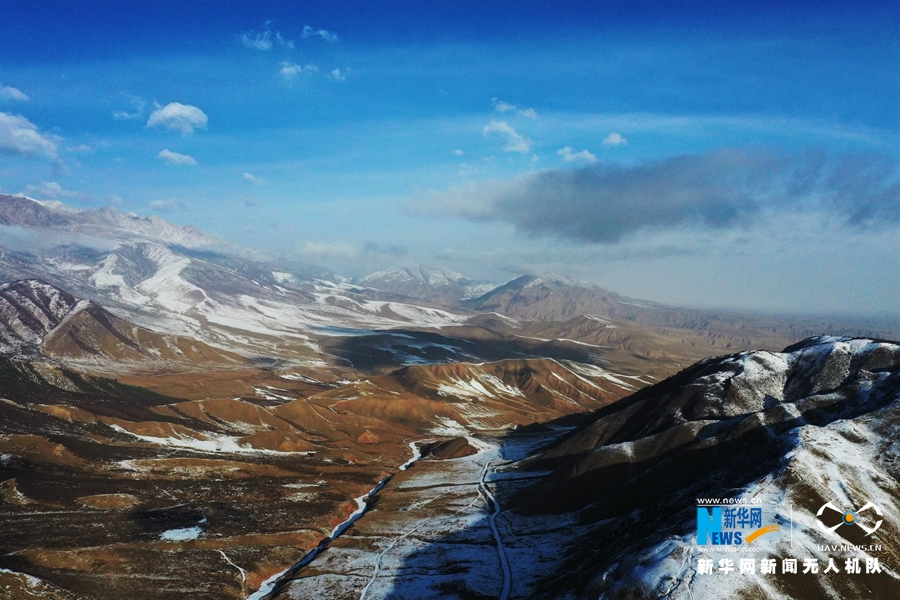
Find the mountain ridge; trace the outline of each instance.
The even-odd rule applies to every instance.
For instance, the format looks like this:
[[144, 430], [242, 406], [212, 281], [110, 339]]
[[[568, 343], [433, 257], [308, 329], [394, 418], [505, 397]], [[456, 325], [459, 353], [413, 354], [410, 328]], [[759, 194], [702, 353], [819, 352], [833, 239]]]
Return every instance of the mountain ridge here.
[[[900, 555], [891, 526], [900, 514], [900, 443], [895, 432], [900, 421], [900, 342], [842, 337], [816, 337], [789, 346], [781, 352], [749, 351], [704, 359], [669, 378], [581, 416], [581, 423], [558, 421], [511, 431], [495, 447], [484, 437], [476, 439], [477, 452], [449, 460], [425, 458], [380, 495], [374, 511], [356, 525], [356, 532], [283, 580], [272, 597], [301, 600], [309, 597], [338, 598], [355, 584], [384, 599], [484, 597], [542, 600], [597, 598], [616, 600], [719, 598], [799, 599], [850, 598], [894, 599], [899, 580]], [[736, 545], [719, 545], [698, 539], [698, 510], [705, 510], [705, 502], [760, 510], [761, 537]], [[816, 524], [819, 517], [837, 526], [846, 507], [856, 507], [859, 520], [876, 530], [869, 534], [860, 527], [842, 527], [832, 536]], [[782, 571], [785, 559], [818, 565], [813, 574]], [[843, 577], [853, 560], [870, 567], [877, 558], [882, 569]], [[738, 572], [738, 559], [753, 559], [754, 572]], [[763, 575], [758, 569], [761, 560], [773, 560], [777, 570]], [[477, 513], [466, 509], [487, 495], [489, 503]], [[830, 577], [821, 571], [834, 561], [839, 571]], [[702, 574], [700, 560], [710, 560], [714, 571]], [[878, 515], [859, 508], [877, 504]], [[826, 504], [842, 507], [823, 515]], [[734, 573], [722, 572], [730, 559]]]
[[111, 313], [93, 301], [78, 298], [50, 284], [34, 279], [29, 279], [0, 285], [0, 352], [8, 356], [42, 356], [73, 364], [86, 363], [96, 367], [127, 369], [138, 367], [145, 370], [167, 364], [171, 368], [186, 368], [184, 363], [229, 366], [244, 364], [246, 359], [236, 354], [214, 349], [199, 341], [157, 333], [135, 325]]
[[192, 226], [180, 227], [155, 216], [142, 216], [135, 213], [123, 213], [112, 207], [96, 209], [77, 209], [56, 201], [40, 201], [24, 196], [15, 196], [0, 194], [0, 225], [49, 229], [63, 233], [100, 235], [115, 238], [139, 236], [151, 241], [182, 245], [188, 247], [201, 247], [214, 245], [221, 242]]

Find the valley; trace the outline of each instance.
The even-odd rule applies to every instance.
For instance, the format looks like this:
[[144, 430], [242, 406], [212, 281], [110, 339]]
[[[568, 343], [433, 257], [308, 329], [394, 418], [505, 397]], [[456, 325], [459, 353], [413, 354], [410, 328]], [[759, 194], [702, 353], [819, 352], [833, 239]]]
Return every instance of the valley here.
[[[885, 526], [882, 574], [856, 582], [811, 579], [701, 578], [692, 570], [703, 553], [692, 542], [695, 497], [763, 497], [783, 527], [788, 504], [806, 553], [824, 541], [814, 527], [816, 509], [830, 497], [872, 499], [893, 523], [899, 522], [895, 452], [900, 351], [900, 326], [890, 322], [754, 315], [685, 309], [636, 300], [558, 275], [522, 276], [498, 285], [427, 267], [391, 269], [355, 281], [310, 265], [277, 265], [249, 257], [197, 230], [110, 209], [84, 210], [0, 194], [0, 224], [43, 238], [40, 247], [4, 244], [0, 259], [0, 591], [11, 598], [236, 598], [568, 598], [719, 597], [824, 597], [830, 594], [882, 596], [896, 583], [900, 557]], [[783, 536], [764, 548], [779, 559], [789, 556]]]

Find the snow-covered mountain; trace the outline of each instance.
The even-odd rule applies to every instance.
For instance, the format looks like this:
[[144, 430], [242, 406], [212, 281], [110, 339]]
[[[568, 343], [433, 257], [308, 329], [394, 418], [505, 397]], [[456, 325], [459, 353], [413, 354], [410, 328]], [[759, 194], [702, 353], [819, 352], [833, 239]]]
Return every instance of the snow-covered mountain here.
[[[632, 600], [651, 598], [724, 600], [734, 598], [772, 599], [854, 598], [893, 599], [900, 588], [900, 548], [896, 543], [896, 527], [900, 520], [900, 474], [897, 429], [900, 424], [900, 345], [879, 340], [819, 337], [776, 352], [747, 352], [704, 360], [672, 377], [595, 411], [578, 426], [565, 432], [564, 422], [525, 428], [497, 440], [457, 430], [477, 452], [441, 460], [426, 458], [380, 493], [376, 507], [355, 525], [355, 531], [281, 580], [273, 597], [339, 599], [349, 594], [370, 599], [490, 597], [545, 600], [593, 598]], [[698, 540], [698, 512], [712, 503], [731, 510], [759, 509], [758, 523], [745, 530], [742, 544], [716, 544]], [[739, 516], [723, 523], [723, 530], [743, 528]], [[796, 560], [797, 572], [784, 572], [785, 561]], [[741, 560], [752, 562], [753, 569], [741, 572]], [[848, 513], [853, 525], [840, 525]]]
[[126, 366], [147, 370], [155, 368], [186, 369], [202, 365], [236, 366], [248, 362], [239, 355], [214, 348], [194, 339], [158, 333], [135, 325], [110, 313], [94, 302], [78, 298], [60, 289], [39, 280], [24, 280], [0, 285], [0, 354], [8, 356], [57, 359], [71, 366], [78, 364], [120, 370]]
[[191, 227], [180, 228], [158, 218], [123, 214], [113, 209], [77, 210], [57, 202], [40, 202], [18, 196], [0, 196], [0, 223], [8, 226], [1, 241], [6, 250], [0, 252], [0, 277], [7, 281], [39, 279], [80, 297], [98, 302], [119, 316], [142, 327], [174, 335], [189, 336], [227, 351], [236, 351], [247, 355], [302, 359], [320, 354], [316, 339], [336, 333], [405, 327], [438, 327], [465, 323], [466, 315], [397, 294], [353, 285], [340, 276], [331, 276], [318, 269], [289, 269], [217, 251], [216, 240]]
[[[509, 505], [523, 514], [538, 515], [576, 511], [592, 523], [571, 541], [567, 558], [537, 586], [557, 591], [534, 597], [673, 598], [801, 598], [850, 597], [891, 598], [900, 585], [900, 552], [893, 529], [900, 520], [900, 475], [896, 432], [900, 422], [900, 344], [867, 339], [821, 337], [808, 340], [779, 352], [749, 352], [703, 361], [677, 375], [596, 412], [590, 419], [529, 462], [528, 468], [553, 472], [517, 493]], [[762, 508], [766, 525], [778, 525], [781, 529], [748, 548], [749, 554], [729, 554], [726, 547], [697, 542], [697, 499], [724, 498]], [[732, 576], [716, 571], [710, 577], [698, 572], [698, 561], [745, 558], [777, 560], [777, 573]], [[838, 575], [809, 577], [801, 583], [782, 571], [782, 559], [814, 560], [823, 571], [831, 558], [840, 566]], [[892, 526], [869, 534], [861, 527], [842, 527], [827, 531], [845, 510], [857, 510], [870, 529], [879, 519]], [[844, 568], [848, 557], [865, 563], [877, 557], [884, 570], [867, 576], [847, 577]], [[882, 515], [861, 512], [868, 502], [877, 506]]]
[[497, 286], [493, 283], [472, 280], [459, 273], [441, 268], [416, 265], [412, 267], [394, 268], [376, 272], [357, 280], [360, 285], [426, 301], [447, 304], [453, 304], [466, 299], [479, 296]]
[[137, 239], [190, 248], [201, 248], [219, 243], [216, 239], [191, 226], [179, 227], [155, 216], [143, 216], [133, 213], [123, 213], [112, 207], [93, 210], [77, 209], [54, 200], [40, 201], [22, 196], [0, 195], [0, 224], [26, 228], [38, 228], [45, 231], [54, 231], [60, 234], [92, 236], [108, 239], [133, 241]]
[[45, 283], [34, 280], [7, 283], [0, 285], [0, 352], [7, 353], [31, 349], [40, 345], [48, 334], [61, 324], [64, 318], [78, 306], [79, 302], [74, 296]]
[[[0, 281], [39, 279], [86, 300], [94, 301], [123, 319], [154, 331], [195, 338], [224, 350], [256, 356], [305, 360], [321, 358], [324, 339], [383, 330], [457, 327], [469, 323], [478, 339], [500, 336], [490, 347], [492, 359], [501, 345], [507, 347], [509, 357], [527, 354], [523, 339], [564, 340], [621, 348], [644, 347], [664, 340], [701, 349], [699, 354], [689, 353], [688, 360], [721, 352], [722, 348], [777, 347], [819, 333], [873, 335], [873, 328], [790, 319], [769, 319], [674, 308], [628, 299], [593, 285], [559, 275], [523, 276], [497, 287], [445, 269], [423, 267], [397, 268], [375, 273], [356, 282], [309, 265], [286, 266], [245, 258], [191, 227], [181, 228], [156, 217], [123, 214], [114, 209], [78, 210], [55, 201], [40, 202], [23, 197], [0, 195], [0, 224], [5, 225], [0, 236]], [[598, 321], [580, 322], [596, 316], [609, 331], [597, 336]], [[524, 321], [543, 322], [546, 326], [527, 325], [528, 332], [521, 330]], [[344, 352], [340, 361], [354, 360]], [[511, 337], [520, 348], [508, 344]]]

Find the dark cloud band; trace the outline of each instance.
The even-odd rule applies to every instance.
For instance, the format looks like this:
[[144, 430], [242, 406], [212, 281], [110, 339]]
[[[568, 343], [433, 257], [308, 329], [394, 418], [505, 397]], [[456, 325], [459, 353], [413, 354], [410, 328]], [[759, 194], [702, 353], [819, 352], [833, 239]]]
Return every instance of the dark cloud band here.
[[443, 211], [465, 217], [509, 222], [528, 234], [557, 235], [591, 242], [612, 243], [631, 233], [645, 228], [660, 229], [688, 226], [723, 228], [744, 225], [768, 213], [826, 211], [858, 226], [900, 223], [900, 180], [896, 161], [884, 156], [852, 154], [838, 156], [812, 152], [793, 154], [762, 150], [725, 149], [706, 154], [676, 156], [664, 160], [629, 166], [597, 164], [574, 170], [550, 170], [527, 176], [509, 185], [470, 189], [464, 194], [452, 194], [434, 198]]

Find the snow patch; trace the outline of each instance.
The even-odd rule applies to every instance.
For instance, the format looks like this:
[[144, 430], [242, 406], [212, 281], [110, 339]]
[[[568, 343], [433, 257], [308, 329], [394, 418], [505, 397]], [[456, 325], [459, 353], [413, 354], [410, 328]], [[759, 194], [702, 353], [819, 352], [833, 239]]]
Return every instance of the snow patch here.
[[440, 383], [437, 388], [437, 393], [442, 396], [453, 396], [477, 399], [485, 397], [494, 398], [495, 396], [490, 392], [477, 380], [464, 381], [460, 379], [455, 379], [448, 383]]
[[[146, 436], [133, 433], [118, 425], [114, 424], [109, 426], [116, 431], [152, 444], [205, 452], [216, 452], [240, 454], [298, 455], [310, 455], [316, 452], [288, 452], [254, 448], [248, 445], [239, 445], [237, 437], [220, 434], [206, 434], [201, 439], [185, 436], [159, 438], [161, 437]], [[124, 463], [131, 461], [120, 461]]]
[[601, 378], [611, 382], [625, 389], [632, 390], [637, 388], [633, 385], [622, 380], [628, 378], [638, 379], [639, 378], [617, 374], [612, 374], [605, 370], [597, 366], [569, 361], [565, 361], [565, 366], [569, 370], [590, 377]]
[[203, 529], [199, 526], [193, 526], [195, 527], [173, 529], [162, 532], [160, 538], [165, 541], [186, 541], [196, 539], [203, 533]]
[[156, 302], [168, 310], [180, 314], [188, 311], [208, 299], [205, 291], [182, 278], [179, 274], [192, 263], [189, 258], [178, 256], [166, 247], [154, 244], [145, 244], [143, 250], [145, 257], [155, 263], [158, 268], [155, 274], [138, 285], [137, 290], [150, 296]]
[[150, 298], [133, 290], [125, 281], [123, 276], [112, 272], [117, 267], [118, 255], [114, 254], [110, 254], [100, 263], [99, 268], [93, 273], [89, 279], [90, 283], [97, 289], [112, 288], [116, 289], [120, 298], [127, 303], [138, 305], [144, 305], [150, 302]]
[[24, 579], [30, 587], [36, 587], [41, 585], [44, 583], [39, 578], [23, 573], [14, 571], [4, 568], [0, 568], [0, 573], [10, 574]]
[[407, 462], [400, 466], [400, 470], [403, 471], [407, 470], [408, 468], [421, 459], [421, 452], [419, 446], [414, 442], [410, 442], [409, 445], [413, 455]]

